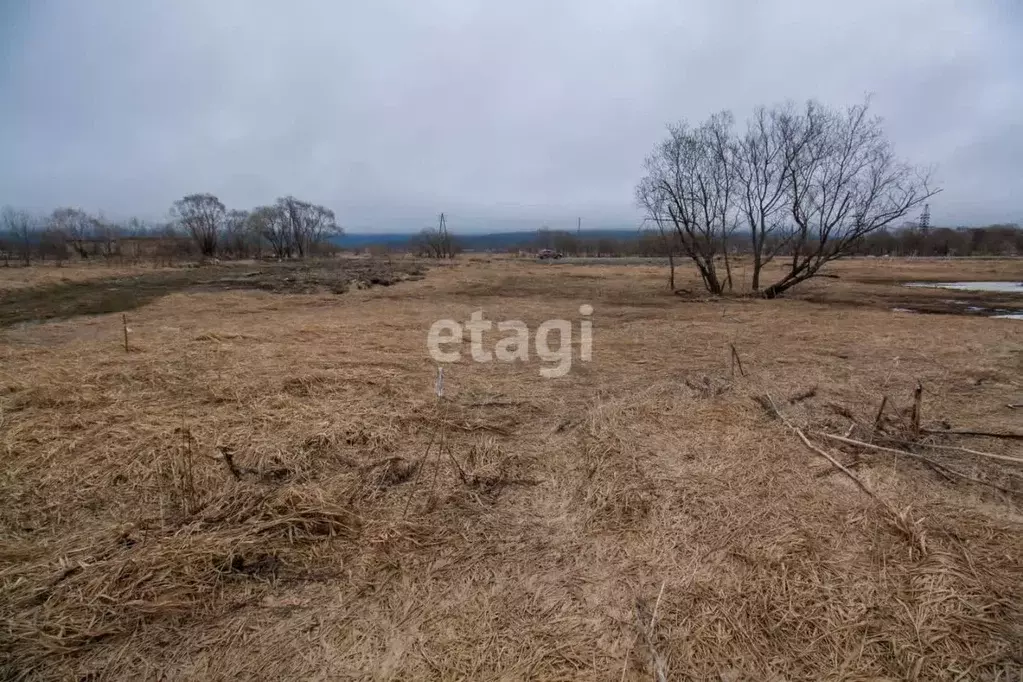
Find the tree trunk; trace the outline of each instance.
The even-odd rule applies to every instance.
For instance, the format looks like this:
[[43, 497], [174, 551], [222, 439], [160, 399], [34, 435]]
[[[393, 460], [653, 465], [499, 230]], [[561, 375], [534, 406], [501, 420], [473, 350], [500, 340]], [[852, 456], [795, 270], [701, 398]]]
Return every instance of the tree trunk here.
[[717, 276], [711, 259], [709, 266], [701, 263], [697, 263], [706, 288], [710, 294], [719, 295], [723, 293], [723, 287]]
[[733, 290], [732, 274], [731, 269], [729, 257], [726, 243], [726, 247], [724, 250], [724, 261], [726, 272], [726, 279], [728, 290], [731, 291]]
[[814, 276], [820, 267], [814, 267], [794, 276], [790, 274], [778, 282], [770, 286], [763, 290], [762, 296], [768, 299], [772, 299], [776, 298], [792, 287]]

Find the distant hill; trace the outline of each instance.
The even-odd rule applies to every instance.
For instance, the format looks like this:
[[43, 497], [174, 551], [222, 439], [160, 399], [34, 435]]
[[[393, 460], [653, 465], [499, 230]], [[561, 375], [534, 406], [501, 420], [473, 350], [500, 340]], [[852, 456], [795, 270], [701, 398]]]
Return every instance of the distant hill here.
[[[508, 232], [477, 234], [454, 234], [463, 249], [472, 251], [503, 250], [536, 245], [537, 234], [534, 230], [526, 232]], [[418, 237], [416, 233], [373, 234], [369, 233], [347, 233], [331, 240], [340, 247], [350, 249], [359, 249], [374, 246], [402, 247]], [[639, 234], [635, 228], [611, 230], [583, 230], [577, 233], [581, 239], [587, 240], [604, 238], [609, 239], [633, 239]], [[575, 236], [576, 231], [569, 231]]]
[[408, 233], [376, 234], [365, 233], [346, 233], [339, 237], [332, 237], [331, 241], [342, 248], [355, 249], [378, 245], [399, 246], [409, 243], [415, 235]]

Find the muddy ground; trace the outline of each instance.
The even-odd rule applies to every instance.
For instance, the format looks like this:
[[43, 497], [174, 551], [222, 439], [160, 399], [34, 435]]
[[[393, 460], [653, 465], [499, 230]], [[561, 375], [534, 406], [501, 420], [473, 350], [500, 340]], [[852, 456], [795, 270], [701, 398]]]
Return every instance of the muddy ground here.
[[[74, 316], [121, 312], [134, 309], [171, 293], [189, 290], [201, 291], [252, 290], [292, 294], [326, 292], [342, 294], [350, 289], [392, 285], [397, 282], [420, 278], [424, 270], [423, 264], [409, 260], [397, 259], [391, 262], [384, 260], [349, 258], [345, 259], [299, 262], [262, 262], [230, 263], [204, 266], [142, 270], [128, 274], [82, 278], [71, 276], [41, 285], [0, 289], [0, 326], [39, 320], [62, 319]], [[11, 271], [16, 275], [20, 268]]]

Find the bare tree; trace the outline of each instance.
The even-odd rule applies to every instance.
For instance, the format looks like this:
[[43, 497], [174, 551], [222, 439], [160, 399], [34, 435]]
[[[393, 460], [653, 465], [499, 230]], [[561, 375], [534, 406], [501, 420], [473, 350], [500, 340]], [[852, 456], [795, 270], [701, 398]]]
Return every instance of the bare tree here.
[[287, 236], [283, 243], [290, 244], [291, 232], [282, 218], [276, 207], [258, 207], [252, 211], [232, 210], [227, 213], [222, 238], [222, 249], [235, 258], [261, 258], [266, 238], [264, 232], [275, 228], [274, 235]]
[[277, 205], [290, 231], [290, 244], [300, 258], [310, 254], [329, 236], [341, 234], [341, 229], [337, 224], [334, 212], [326, 207], [299, 200], [291, 196], [278, 199]]
[[194, 241], [202, 257], [207, 258], [215, 256], [218, 245], [219, 236], [226, 217], [226, 209], [223, 203], [214, 195], [206, 193], [187, 195], [173, 204], [172, 214], [189, 233]]
[[448, 230], [445, 213], [439, 215], [437, 228], [425, 228], [419, 233], [418, 244], [419, 252], [426, 256], [439, 259], [448, 258], [454, 258], [458, 250], [456, 240]]
[[[708, 291], [718, 294], [731, 287], [731, 270], [727, 256], [729, 239], [736, 227], [737, 188], [733, 171], [732, 116], [722, 112], [695, 129], [684, 123], [669, 126], [669, 136], [646, 161], [647, 175], [637, 188], [637, 201], [646, 210], [648, 218], [658, 225], [670, 225], [676, 232], [681, 249], [695, 264]], [[719, 254], [724, 255], [725, 277], [720, 278], [715, 261]]]
[[155, 265], [172, 265], [176, 259], [188, 260], [195, 257], [195, 244], [189, 235], [182, 230], [174, 221], [154, 226], [152, 230], [157, 239], [155, 246], [151, 254]]
[[53, 257], [57, 267], [61, 267], [68, 257], [68, 247], [66, 237], [62, 231], [49, 227], [45, 227], [41, 232], [39, 238], [39, 255], [44, 261], [48, 257]]
[[102, 213], [96, 218], [92, 241], [99, 251], [108, 261], [115, 256], [120, 256], [120, 238], [125, 234], [125, 230], [122, 226], [107, 220]]
[[[853, 252], [865, 237], [895, 222], [935, 194], [925, 173], [896, 158], [877, 118], [869, 117], [869, 102], [843, 110], [833, 110], [811, 101], [800, 111], [791, 106], [756, 110], [743, 136], [733, 134], [731, 114], [718, 114], [695, 130], [683, 124], [669, 127], [669, 136], [647, 160], [647, 174], [637, 188], [638, 203], [657, 226], [673, 226], [682, 251], [694, 261], [708, 290], [715, 294], [732, 289], [729, 242], [740, 223], [748, 228], [754, 266], [752, 289], [771, 299], [817, 274], [826, 263]], [[786, 272], [775, 283], [761, 289], [764, 266], [783, 253], [788, 259]], [[720, 253], [726, 271], [722, 280], [714, 264]]]
[[739, 188], [739, 211], [748, 228], [753, 259], [752, 291], [759, 290], [762, 270], [788, 242], [779, 235], [787, 221], [788, 196], [787, 191], [788, 166], [786, 162], [788, 146], [794, 148], [803, 142], [803, 138], [793, 134], [794, 118], [790, 108], [769, 110], [759, 107], [748, 122], [745, 135], [737, 140], [733, 157], [734, 169]]
[[257, 230], [270, 246], [275, 257], [279, 259], [290, 258], [294, 250], [293, 235], [289, 221], [280, 205], [271, 205], [258, 207], [250, 213], [250, 221], [253, 229]]
[[79, 208], [65, 207], [54, 210], [49, 219], [49, 228], [62, 234], [65, 241], [83, 260], [89, 257], [88, 241], [94, 237], [98, 224], [97, 219]]
[[244, 258], [249, 255], [250, 233], [249, 229], [250, 215], [248, 211], [240, 210], [231, 210], [226, 214], [222, 238], [222, 247], [224, 251], [235, 257]]
[[792, 255], [787, 271], [780, 279], [763, 290], [764, 297], [773, 298], [799, 283], [816, 275], [824, 264], [849, 254], [867, 236], [902, 218], [939, 191], [931, 186], [928, 174], [896, 158], [878, 118], [869, 116], [869, 102], [840, 110], [829, 109], [810, 101], [800, 115], [782, 120], [781, 131], [785, 153], [787, 202], [791, 220], [786, 237]]
[[245, 223], [246, 237], [251, 250], [251, 256], [257, 259], [261, 259], [267, 242], [264, 236], [264, 224], [263, 217], [257, 210], [247, 212], [247, 218]]
[[6, 230], [0, 229], [0, 253], [1, 251], [4, 261], [4, 267], [10, 267], [10, 260], [13, 249], [13, 243], [9, 234]]
[[26, 211], [7, 206], [0, 213], [0, 223], [11, 247], [17, 250], [25, 266], [31, 265], [32, 247], [38, 232], [37, 221]]

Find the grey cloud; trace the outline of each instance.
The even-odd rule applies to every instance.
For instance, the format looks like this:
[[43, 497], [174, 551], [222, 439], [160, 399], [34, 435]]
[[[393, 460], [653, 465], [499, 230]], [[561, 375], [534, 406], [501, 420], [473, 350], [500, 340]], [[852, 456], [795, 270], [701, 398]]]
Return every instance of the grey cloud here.
[[935, 167], [945, 191], [931, 203], [935, 223], [960, 224], [1023, 219], [1023, 132], [1017, 122], [1023, 102], [1021, 12], [1012, 0], [863, 0], [853, 3], [781, 0], [757, 2], [653, 0], [492, 3], [445, 0], [353, 2], [271, 2], [180, 0], [169, 4], [121, 0], [33, 2], [17, 0], [0, 4], [3, 69], [0, 73], [0, 201], [42, 210], [66, 203], [118, 215], [163, 216], [172, 201], [188, 192], [213, 191], [231, 206], [251, 206], [290, 193], [330, 205], [350, 229], [416, 229], [444, 209], [456, 228], [572, 223], [578, 214], [590, 225], [631, 225], [639, 220], [631, 199], [644, 157], [663, 134], [666, 122], [732, 109], [740, 119], [755, 105], [815, 97], [832, 104], [856, 103], [868, 92], [902, 155]]

